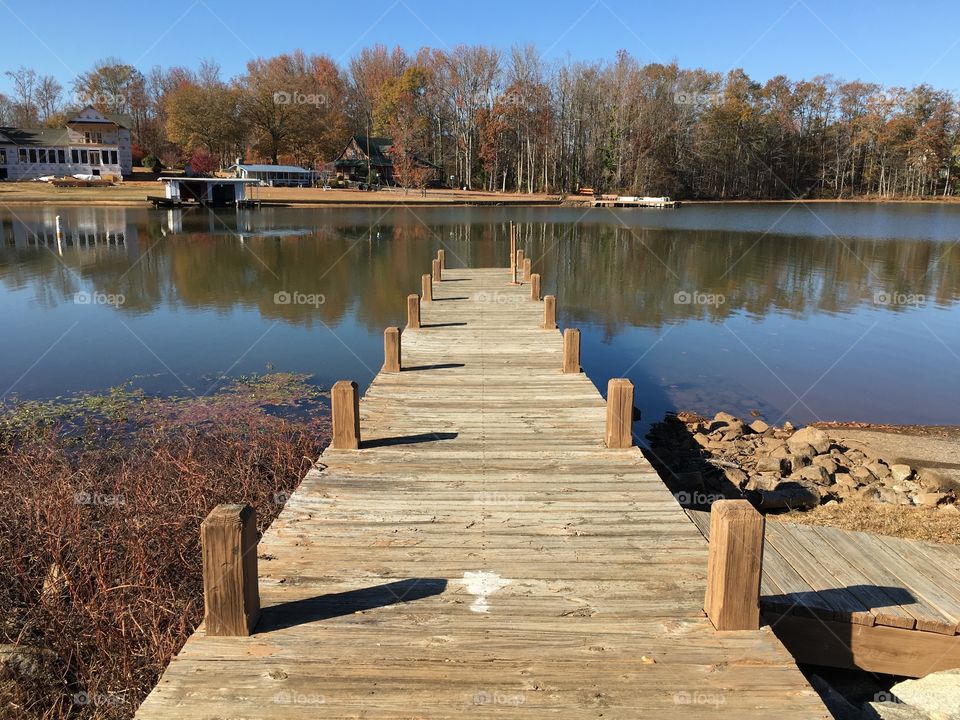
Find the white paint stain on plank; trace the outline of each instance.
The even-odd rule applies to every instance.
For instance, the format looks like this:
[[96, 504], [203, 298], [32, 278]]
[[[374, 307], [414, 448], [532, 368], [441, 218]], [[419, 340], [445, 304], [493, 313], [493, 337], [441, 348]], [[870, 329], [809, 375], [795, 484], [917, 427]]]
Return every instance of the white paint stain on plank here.
[[475, 613], [489, 613], [488, 597], [509, 584], [510, 580], [505, 579], [494, 573], [483, 571], [469, 572], [464, 572], [463, 583], [467, 592], [476, 597], [470, 608]]

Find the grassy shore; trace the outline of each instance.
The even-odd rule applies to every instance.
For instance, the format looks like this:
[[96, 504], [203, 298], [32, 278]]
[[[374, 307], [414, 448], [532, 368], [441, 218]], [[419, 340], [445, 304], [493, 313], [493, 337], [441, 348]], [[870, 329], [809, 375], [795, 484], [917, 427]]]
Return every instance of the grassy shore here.
[[310, 412], [323, 402], [319, 392], [299, 376], [277, 374], [235, 381], [210, 398], [151, 398], [126, 390], [50, 403], [23, 403], [4, 408], [0, 418], [0, 603], [5, 610], [0, 625], [0, 718], [130, 718], [157, 680], [161, 671], [202, 619], [203, 603], [199, 524], [212, 508], [220, 502], [248, 502], [256, 508], [261, 532], [272, 521], [330, 437], [325, 412]]

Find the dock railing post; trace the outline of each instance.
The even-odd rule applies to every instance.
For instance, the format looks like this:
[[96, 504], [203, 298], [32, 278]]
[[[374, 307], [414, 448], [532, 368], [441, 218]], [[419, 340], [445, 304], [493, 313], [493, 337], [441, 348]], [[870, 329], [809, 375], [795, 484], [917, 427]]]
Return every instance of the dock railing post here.
[[525, 258], [523, 262], [523, 279], [530, 282], [532, 270], [532, 260], [529, 258]]
[[580, 356], [580, 329], [566, 328], [563, 333], [563, 354], [562, 373], [581, 373]]
[[401, 336], [399, 328], [392, 326], [386, 328], [384, 332], [384, 360], [383, 371], [390, 373], [400, 372], [401, 368]]
[[360, 449], [359, 397], [358, 386], [356, 382], [341, 380], [334, 384], [331, 391], [332, 439], [331, 446], [335, 449]]
[[524, 259], [524, 252], [522, 248], [516, 251], [515, 267], [517, 271], [517, 273], [522, 275], [522, 270]]
[[420, 297], [414, 293], [407, 296], [407, 329], [418, 329], [421, 327], [420, 318]]
[[605, 440], [608, 448], [621, 449], [633, 447], [632, 430], [633, 402], [634, 389], [633, 384], [626, 378], [611, 378], [608, 383], [606, 425], [606, 433]]
[[530, 300], [539, 302], [541, 299], [540, 275], [538, 273], [534, 273], [529, 276], [530, 286]]
[[442, 274], [441, 265], [439, 259], [434, 259], [432, 262], [432, 277], [435, 282], [441, 282], [442, 278]]
[[202, 548], [206, 635], [223, 637], [251, 635], [259, 617], [260, 607], [258, 584], [256, 511], [250, 506], [245, 504], [221, 504], [214, 508], [200, 525]]
[[510, 267], [511, 279], [514, 284], [516, 281], [516, 255], [517, 251], [515, 229], [513, 221], [511, 221], [509, 228], [510, 250], [510, 259], [509, 257]]
[[552, 295], [547, 295], [543, 297], [544, 303], [544, 318], [542, 327], [549, 330], [553, 330], [557, 328], [556, 319], [556, 298]]
[[437, 258], [440, 264], [441, 270], [445, 269], [445, 249], [439, 249]]
[[711, 505], [709, 558], [707, 572], [707, 583], [704, 606], [706, 614], [717, 630], [759, 630], [759, 601], [765, 521], [747, 500], [718, 500]]
[[422, 274], [422, 291], [421, 293], [423, 302], [430, 302], [433, 300], [432, 291], [432, 278], [430, 274]]

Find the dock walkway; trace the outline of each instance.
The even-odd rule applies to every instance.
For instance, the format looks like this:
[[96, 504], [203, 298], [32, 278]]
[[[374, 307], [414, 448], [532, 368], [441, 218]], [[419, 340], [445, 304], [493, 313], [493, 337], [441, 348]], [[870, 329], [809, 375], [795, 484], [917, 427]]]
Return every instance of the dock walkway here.
[[403, 372], [379, 372], [360, 403], [361, 449], [327, 449], [259, 543], [261, 617], [252, 637], [207, 637], [202, 625], [178, 654], [136, 716], [142, 720], [224, 718], [473, 718], [478, 717], [593, 718], [829, 718], [828, 713], [771, 630], [717, 632], [703, 612], [709, 546], [637, 448], [613, 449], [604, 446], [605, 402], [586, 374], [560, 372], [563, 349], [559, 331], [542, 329], [544, 303], [531, 300], [529, 286], [510, 285], [507, 269], [444, 269], [442, 282], [433, 282], [434, 300], [422, 303], [422, 327], [402, 332]]

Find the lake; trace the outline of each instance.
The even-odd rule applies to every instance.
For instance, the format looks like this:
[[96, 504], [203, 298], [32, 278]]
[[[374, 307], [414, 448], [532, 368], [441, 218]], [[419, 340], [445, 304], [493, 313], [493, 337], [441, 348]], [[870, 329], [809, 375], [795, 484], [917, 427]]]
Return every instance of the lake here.
[[[960, 205], [882, 203], [685, 205], [674, 210], [623, 210], [560, 208], [270, 208], [248, 211], [165, 211], [123, 208], [0, 208], [0, 387], [3, 400], [44, 398], [105, 389], [129, 381], [151, 393], [213, 393], [225, 377], [272, 371], [307, 372], [323, 387], [345, 377], [367, 386], [382, 362], [382, 328], [405, 323], [405, 295], [419, 290], [419, 279], [440, 247], [445, 247], [448, 267], [507, 265], [509, 221], [518, 223], [521, 244], [543, 278], [543, 293], [557, 295], [559, 325], [582, 329], [582, 367], [604, 391], [608, 377], [627, 376], [634, 382], [645, 426], [671, 410], [759, 412], [769, 421], [853, 420], [888, 423], [960, 424]], [[61, 215], [65, 239], [56, 243], [56, 215]]]

